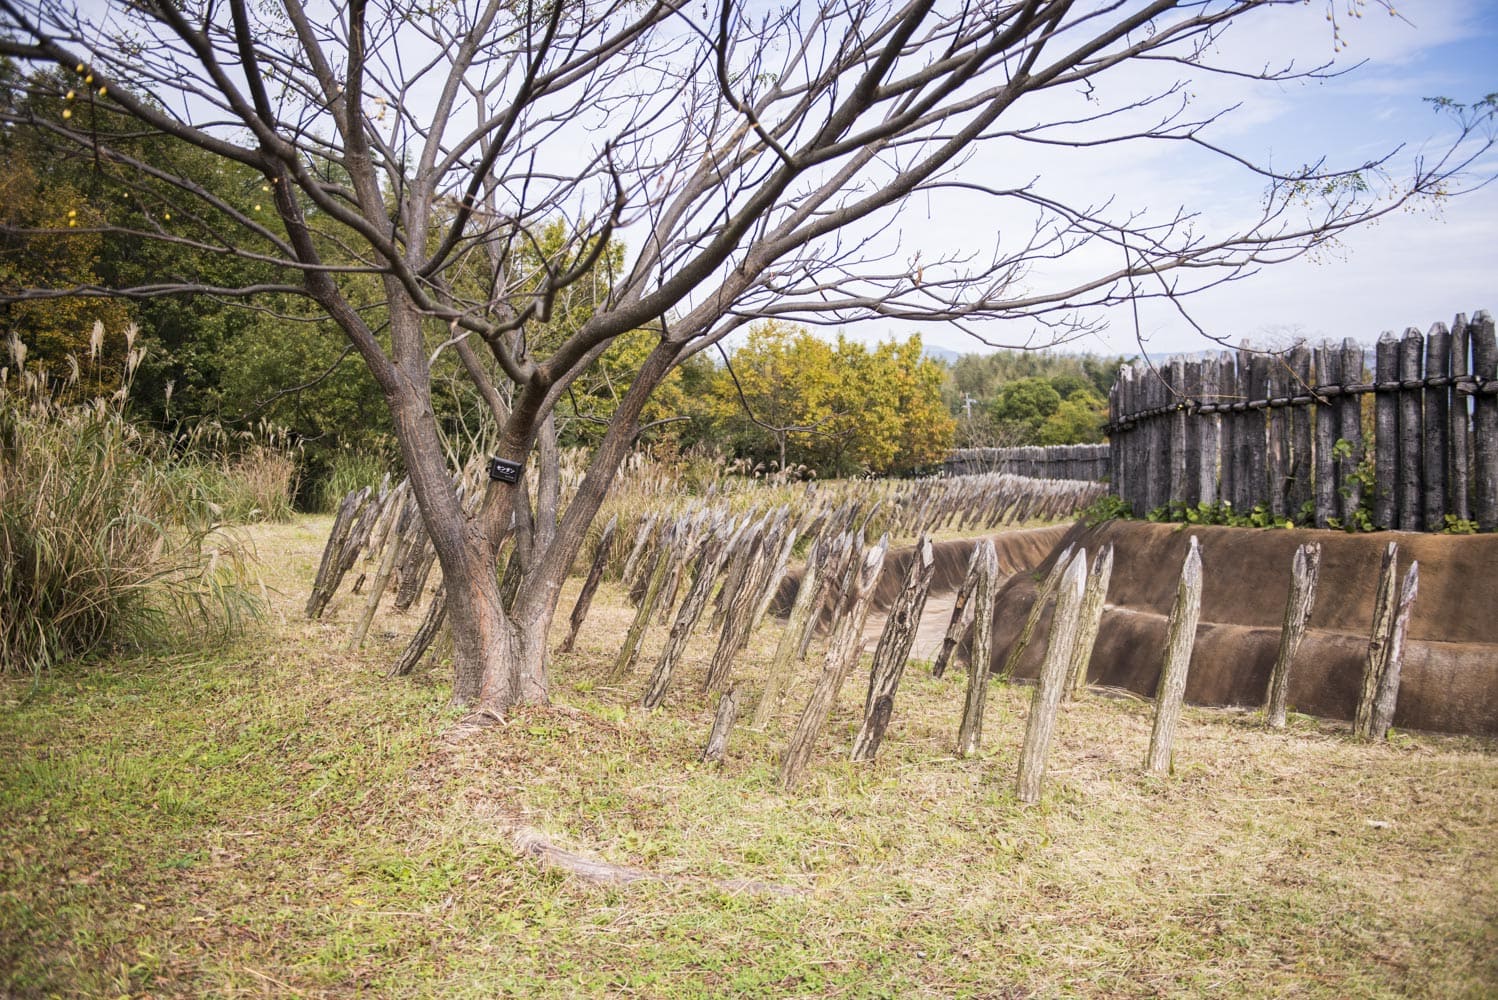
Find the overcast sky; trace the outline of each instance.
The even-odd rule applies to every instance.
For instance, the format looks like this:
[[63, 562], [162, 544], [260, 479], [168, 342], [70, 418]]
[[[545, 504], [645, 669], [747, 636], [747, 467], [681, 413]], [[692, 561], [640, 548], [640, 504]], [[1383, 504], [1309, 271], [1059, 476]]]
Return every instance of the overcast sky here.
[[[1404, 143], [1403, 161], [1448, 139], [1451, 125], [1424, 100], [1439, 96], [1470, 103], [1498, 89], [1498, 0], [1410, 0], [1394, 19], [1371, 3], [1363, 19], [1341, 18], [1347, 49], [1337, 55], [1339, 66], [1366, 63], [1338, 79], [1275, 85], [1214, 81], [1209, 99], [1243, 105], [1218, 133], [1237, 151], [1286, 168], [1326, 155], [1331, 164], [1352, 166]], [[1380, 332], [1450, 320], [1457, 311], [1498, 310], [1498, 183], [1479, 192], [1395, 215], [1343, 238], [1335, 252], [1275, 265], [1248, 279], [1195, 296], [1190, 305], [1197, 322], [1218, 336], [1282, 344], [1295, 336], [1376, 339]], [[1108, 190], [1136, 205], [1162, 210], [1182, 203], [1225, 219], [1258, 203], [1263, 186], [1224, 163], [1186, 156], [1182, 147], [1159, 144], [1152, 150], [1082, 162], [1066, 153], [1034, 169], [1049, 178], [1063, 176], [1079, 190]], [[1319, 3], [1235, 26], [1223, 43], [1222, 55], [1245, 67], [1295, 56], [1302, 67], [1326, 60], [1332, 52], [1330, 31]], [[1159, 303], [1141, 307], [1138, 330], [1150, 355], [1210, 348], [1171, 308]], [[1131, 310], [1117, 308], [1107, 315], [1109, 330], [1071, 344], [1070, 350], [1133, 354], [1140, 352]], [[907, 237], [923, 246], [959, 245], [973, 223], [936, 212], [909, 222]], [[933, 325], [919, 328], [927, 343], [962, 352], [984, 349], [962, 333]], [[875, 321], [847, 330], [856, 337], [874, 339], [916, 330]], [[1498, 155], [1483, 164], [1488, 174], [1498, 172]]]

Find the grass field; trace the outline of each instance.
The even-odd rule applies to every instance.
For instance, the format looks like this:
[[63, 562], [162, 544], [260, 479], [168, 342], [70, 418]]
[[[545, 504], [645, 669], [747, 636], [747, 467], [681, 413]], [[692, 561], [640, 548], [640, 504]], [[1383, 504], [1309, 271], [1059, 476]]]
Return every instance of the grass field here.
[[[272, 608], [256, 632], [228, 647], [73, 667], [0, 685], [0, 995], [116, 996], [1127, 997], [1143, 996], [1480, 997], [1498, 995], [1498, 747], [1493, 742], [1397, 732], [1386, 745], [1358, 745], [1343, 726], [1295, 716], [1287, 732], [1268, 733], [1254, 714], [1186, 709], [1170, 779], [1141, 774], [1150, 721], [1147, 703], [1092, 694], [1064, 710], [1041, 807], [1022, 808], [1011, 794], [1030, 688], [994, 688], [982, 756], [960, 761], [951, 755], [964, 684], [959, 670], [934, 681], [920, 663], [909, 669], [880, 758], [870, 767], [846, 761], [863, 692], [856, 672], [800, 790], [776, 790], [777, 757], [810, 679], [806, 667], [779, 723], [762, 733], [736, 730], [721, 770], [696, 764], [712, 713], [696, 689], [713, 641], [699, 634], [678, 687], [655, 715], [632, 709], [663, 626], [625, 686], [603, 683], [632, 612], [606, 584], [576, 652], [553, 662], [555, 705], [458, 738], [442, 672], [393, 682], [381, 676], [415, 619], [381, 618], [360, 654], [343, 651], [359, 598], [340, 597], [324, 622], [300, 617], [327, 520], [254, 529]], [[522, 826], [569, 852], [650, 874], [627, 885], [598, 885], [545, 865], [516, 846]], [[774, 647], [772, 622], [739, 667], [751, 679]]]

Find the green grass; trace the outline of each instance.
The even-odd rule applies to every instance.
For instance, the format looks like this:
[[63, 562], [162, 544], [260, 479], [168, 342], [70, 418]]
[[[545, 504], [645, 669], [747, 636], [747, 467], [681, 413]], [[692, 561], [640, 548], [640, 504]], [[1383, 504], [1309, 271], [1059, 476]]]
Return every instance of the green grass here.
[[[258, 529], [258, 549], [281, 590], [263, 632], [212, 654], [115, 661], [0, 685], [0, 994], [19, 996], [806, 996], [811, 997], [1490, 996], [1498, 986], [1498, 756], [1491, 741], [1402, 734], [1386, 745], [1358, 745], [1340, 727], [1297, 716], [1286, 733], [1266, 733], [1253, 715], [1187, 709], [1171, 779], [1151, 780], [1139, 770], [1149, 733], [1148, 705], [1092, 695], [1067, 709], [1057, 731], [1043, 805], [1022, 808], [1011, 793], [1030, 689], [997, 687], [987, 716], [984, 754], [968, 761], [950, 756], [964, 681], [910, 666], [879, 761], [857, 768], [845, 760], [856, 721], [856, 673], [800, 790], [784, 795], [775, 786], [778, 755], [811, 676], [803, 671], [782, 719], [763, 734], [736, 729], [723, 769], [696, 764], [712, 713], [695, 692], [712, 643], [699, 636], [664, 710], [648, 716], [631, 709], [651, 657], [619, 688], [603, 681], [630, 611], [607, 584], [575, 653], [554, 663], [557, 705], [456, 740], [444, 676], [389, 682], [379, 675], [415, 620], [382, 617], [361, 655], [341, 651], [361, 599], [338, 598], [324, 623], [297, 615], [327, 520]], [[541, 830], [559, 847], [659, 876], [621, 887], [586, 883], [519, 854], [510, 832], [519, 823]], [[731, 879], [794, 889], [789, 896], [731, 890]], [[748, 671], [773, 649], [772, 633], [745, 658]]]

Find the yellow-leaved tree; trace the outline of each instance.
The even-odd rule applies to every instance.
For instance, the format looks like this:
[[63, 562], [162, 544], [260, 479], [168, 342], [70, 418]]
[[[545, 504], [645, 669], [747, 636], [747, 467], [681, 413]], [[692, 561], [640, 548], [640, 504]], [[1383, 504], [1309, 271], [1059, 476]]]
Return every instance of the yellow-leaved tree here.
[[712, 399], [717, 443], [737, 456], [778, 468], [806, 465], [821, 475], [901, 472], [935, 462], [950, 448], [955, 424], [941, 403], [942, 366], [923, 356], [919, 337], [882, 343], [872, 348], [841, 335], [832, 344], [799, 327], [769, 321], [752, 327], [744, 344], [730, 354], [712, 382]]

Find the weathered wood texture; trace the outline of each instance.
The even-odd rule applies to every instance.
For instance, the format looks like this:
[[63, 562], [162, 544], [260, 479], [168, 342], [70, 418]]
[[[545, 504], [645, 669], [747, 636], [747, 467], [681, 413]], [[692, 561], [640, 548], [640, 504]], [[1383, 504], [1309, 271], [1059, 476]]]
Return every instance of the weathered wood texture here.
[[[993, 472], [979, 475], [905, 480], [864, 480], [810, 484], [768, 512], [751, 508], [744, 522], [758, 526], [754, 535], [741, 531], [725, 558], [730, 580], [717, 591], [722, 619], [749, 569], [758, 570], [749, 593], [757, 597], [740, 621], [751, 633], [768, 609], [797, 538], [826, 539], [823, 573], [803, 628], [796, 637], [796, 655], [803, 656], [816, 630], [835, 619], [845, 597], [843, 570], [863, 549], [861, 533], [917, 534], [943, 524], [990, 530], [1026, 520], [1070, 517], [1108, 492], [1104, 483], [1075, 480], [1040, 480]], [[645, 602], [655, 570], [664, 566], [651, 613], [639, 621], [640, 636], [652, 619], [665, 628], [700, 547], [700, 539], [715, 519], [729, 520], [731, 511], [743, 512], [744, 483], [726, 474], [701, 492], [683, 490], [679, 481], [656, 471], [640, 471], [630, 459], [631, 487], [662, 498], [660, 507], [624, 505], [596, 544], [559, 651], [573, 649], [595, 594], [605, 577], [618, 581], [636, 608]], [[308, 616], [321, 616], [340, 588], [359, 594], [373, 581], [375, 591], [360, 602], [366, 612], [393, 591], [396, 610], [404, 610], [429, 591], [428, 578], [441, 574], [416, 506], [406, 501], [408, 483], [391, 490], [388, 477], [378, 490], [362, 489], [345, 496], [328, 537], [306, 607]], [[512, 539], [503, 546], [495, 563], [502, 571], [501, 597], [508, 607], [520, 584], [526, 547]], [[481, 454], [453, 474], [453, 487], [470, 510], [483, 495], [484, 462]], [[660, 535], [684, 521], [673, 545], [661, 552]], [[419, 628], [410, 651], [424, 653], [432, 635]], [[754, 563], [755, 550], [772, 533], [779, 543], [767, 546], [768, 558]], [[350, 644], [369, 626], [360, 621]]]
[[1045, 657], [1031, 703], [1017, 776], [1017, 796], [1022, 803], [1033, 804], [1040, 801], [1048, 751], [1077, 638], [1087, 578], [1086, 551], [1081, 548], [1071, 560], [1058, 585], [1056, 609], [1052, 620]]
[[1293, 560], [1290, 586], [1276, 659], [1270, 675], [1265, 710], [1268, 724], [1273, 728], [1283, 728], [1286, 723], [1287, 702], [1290, 673], [1314, 604], [1321, 557], [1321, 547], [1319, 543], [1299, 545]]
[[728, 740], [733, 726], [739, 714], [743, 685], [736, 684], [720, 697], [708, 741], [700, 759], [703, 763], [722, 763], [726, 754]]
[[976, 606], [973, 596], [980, 570], [982, 546], [975, 546], [972, 550], [964, 577], [954, 597], [954, 605], [941, 647], [933, 663], [932, 676], [939, 678], [943, 676], [953, 651], [972, 625]]
[[[852, 753], [852, 760], [872, 760], [888, 723], [896, 692], [917, 633], [935, 569], [934, 549], [929, 539], [923, 536], [918, 540], [916, 558], [912, 559], [899, 593], [889, 608], [886, 624], [874, 653], [865, 705], [865, 719], [855, 738]], [[875, 709], [883, 702], [881, 712]]]
[[405, 676], [411, 673], [445, 627], [446, 610], [445, 588], [440, 585], [429, 604], [423, 620], [390, 670], [388, 676]]
[[756, 622], [756, 615], [762, 604], [762, 591], [770, 576], [787, 535], [793, 534], [784, 517], [775, 520], [770, 529], [746, 559], [743, 572], [737, 581], [730, 580], [724, 584], [724, 589], [735, 588], [727, 601], [719, 642], [715, 650], [704, 684], [707, 693], [716, 693], [727, 686], [735, 659], [745, 646]]
[[965, 757], [975, 754], [980, 746], [991, 663], [993, 611], [998, 574], [997, 553], [992, 539], [985, 539], [979, 546], [980, 552], [974, 596], [975, 606], [981, 613], [975, 614], [964, 708], [957, 740], [957, 755]]
[[830, 545], [818, 537], [808, 551], [805, 566], [790, 613], [782, 630], [751, 725], [754, 730], [763, 729], [779, 710], [794, 664], [798, 659], [799, 641], [812, 615], [813, 604], [822, 594], [822, 583], [827, 571], [823, 564], [830, 549]]
[[618, 518], [616, 514], [608, 522], [596, 545], [592, 562], [569, 618], [569, 632], [559, 648], [559, 652], [570, 652], [574, 647], [577, 636], [586, 617], [610, 556], [618, 523]]
[[1156, 691], [1154, 720], [1145, 765], [1147, 772], [1162, 775], [1168, 773], [1171, 766], [1174, 739], [1179, 720], [1200, 611], [1202, 580], [1200, 548], [1197, 538], [1193, 536], [1184, 562], [1175, 600], [1168, 621], [1164, 662]]
[[[361, 646], [387, 588], [396, 563], [399, 546], [395, 544], [384, 544], [388, 536], [388, 531], [379, 529], [380, 539], [371, 538], [371, 548], [377, 550], [383, 545], [383, 552], [364, 608], [348, 642], [347, 651], [354, 652]], [[397, 492], [397, 499], [390, 509], [414, 503], [407, 484], [403, 482]], [[381, 519], [387, 527], [396, 517], [382, 515]]]
[[[1055, 561], [1050, 571], [1037, 589], [1029, 613], [1020, 633], [1012, 645], [1000, 672], [1000, 680], [1008, 681], [1032, 639], [1039, 620], [1066, 570], [1071, 558], [1071, 547], [1067, 546]], [[980, 608], [987, 612], [987, 608], [980, 604]]]
[[632, 623], [624, 639], [613, 667], [608, 677], [610, 682], [618, 681], [632, 670], [637, 658], [671, 560], [671, 552], [678, 534], [684, 525], [681, 521], [670, 524], [662, 523], [661, 537], [657, 543], [653, 560], [649, 560], [650, 568], [644, 593]]
[[1369, 647], [1353, 728], [1355, 735], [1366, 739], [1381, 740], [1385, 737], [1395, 710], [1408, 622], [1418, 591], [1418, 562], [1412, 562], [1401, 587], [1398, 578], [1398, 544], [1391, 542], [1385, 550], [1376, 591]]
[[974, 448], [953, 450], [943, 462], [943, 473], [948, 476], [964, 476], [985, 473], [1002, 473], [1036, 479], [1073, 480], [1103, 480], [1110, 475], [1110, 454], [1108, 445], [1083, 444], [1078, 445], [1028, 446], [1001, 448]]
[[858, 657], [864, 625], [888, 548], [887, 536], [864, 553], [853, 571], [847, 608], [837, 623], [823, 663], [823, 668], [782, 757], [779, 779], [780, 786], [786, 790], [798, 782], [809, 760], [816, 740], [830, 715], [839, 692]]
[[[1111, 490], [1141, 515], [1163, 505], [1227, 502], [1241, 515], [1260, 507], [1268, 515], [1323, 527], [1335, 524], [1420, 531], [1444, 530], [1449, 518], [1476, 521], [1480, 531], [1498, 530], [1498, 350], [1492, 316], [1484, 310], [1469, 320], [1459, 313], [1451, 327], [1436, 322], [1426, 335], [1409, 328], [1402, 337], [1386, 332], [1373, 349], [1371, 373], [1365, 366], [1365, 348], [1350, 339], [1272, 352], [1245, 347], [1213, 357], [1124, 365], [1109, 395]], [[1371, 441], [1364, 441], [1364, 423], [1374, 428]]]
[[1075, 699], [1086, 687], [1091, 657], [1100, 627], [1113, 568], [1114, 550], [1111, 542], [1096, 556], [1088, 573], [1079, 620], [1077, 635], [1067, 673], [1070, 696]]
[[687, 647], [691, 634], [704, 611], [721, 566], [732, 532], [719, 533], [713, 529], [702, 542], [694, 567], [692, 581], [668, 635], [667, 640], [642, 696], [641, 706], [646, 709], [654, 709], [662, 702], [667, 691], [676, 666]]
[[307, 617], [313, 619], [319, 618], [357, 554], [357, 545], [354, 538], [356, 525], [370, 495], [369, 487], [350, 493], [343, 498], [335, 515], [334, 523], [320, 560], [319, 566], [305, 610]]

